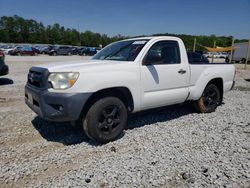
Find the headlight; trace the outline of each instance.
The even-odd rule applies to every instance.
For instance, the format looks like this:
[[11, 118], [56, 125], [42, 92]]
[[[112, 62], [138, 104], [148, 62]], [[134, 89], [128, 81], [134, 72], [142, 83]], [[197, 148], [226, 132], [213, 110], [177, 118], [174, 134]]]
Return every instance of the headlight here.
[[67, 89], [73, 86], [78, 78], [79, 74], [78, 72], [67, 72], [63, 73], [51, 73], [49, 76], [48, 81], [53, 85], [51, 86], [55, 89]]

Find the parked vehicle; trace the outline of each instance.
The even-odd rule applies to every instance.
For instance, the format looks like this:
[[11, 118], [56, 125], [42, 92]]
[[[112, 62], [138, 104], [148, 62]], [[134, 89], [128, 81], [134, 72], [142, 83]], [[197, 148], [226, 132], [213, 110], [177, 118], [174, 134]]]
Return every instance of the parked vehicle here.
[[13, 49], [14, 50], [9, 51], [9, 55], [19, 55], [17, 56], [26, 55], [34, 56], [38, 55], [37, 50], [35, 48], [31, 47], [26, 47], [18, 46]]
[[96, 54], [97, 52], [96, 48], [90, 47], [85, 47], [87, 48], [82, 48], [79, 53], [79, 55], [86, 56], [92, 56]]
[[222, 58], [226, 59], [228, 57], [228, 53], [226, 52], [208, 52], [203, 55], [208, 58], [213, 58], [211, 57], [216, 58]]
[[71, 47], [72, 55], [78, 55], [78, 50], [80, 49], [77, 47]]
[[202, 54], [195, 52], [187, 52], [189, 63], [209, 63], [209, 60]]
[[4, 52], [0, 50], [0, 76], [7, 75], [9, 73], [9, 69], [7, 65], [5, 63], [5, 56]]
[[83, 50], [87, 47], [79, 47], [78, 50], [78, 55], [81, 55], [82, 51]]
[[221, 63], [223, 64], [189, 64], [186, 50], [184, 44], [181, 39], [174, 37], [150, 37], [129, 39], [113, 43], [103, 49], [90, 60], [85, 62], [82, 61], [69, 63], [65, 62], [40, 66], [35, 66], [30, 69], [27, 83], [25, 87], [25, 101], [28, 106], [41, 117], [50, 121], [62, 121], [79, 122], [88, 136], [98, 142], [105, 143], [116, 139], [122, 132], [126, 126], [128, 113], [131, 113], [154, 108], [181, 103], [188, 101], [193, 101], [196, 111], [203, 113], [207, 113], [215, 111], [218, 105], [222, 103], [224, 92], [229, 91], [234, 85], [235, 68], [233, 64]]
[[214, 55], [216, 55], [212, 52], [207, 52], [203, 54], [206, 58], [210, 58]]
[[67, 46], [55, 46], [55, 47], [47, 53], [50, 55], [55, 55], [53, 56], [58, 55], [72, 55], [72, 51], [71, 47]]
[[7, 54], [5, 55], [9, 54], [9, 51], [13, 50], [13, 46], [3, 45], [5, 46], [2, 46], [0, 50], [5, 54]]
[[40, 52], [38, 53], [43, 54], [47, 54], [55, 47], [53, 46], [49, 45], [51, 46], [45, 46], [41, 48], [40, 47]]
[[[234, 46], [235, 48], [233, 53], [232, 60], [233, 61], [237, 63], [245, 63], [246, 61], [246, 59], [247, 53], [249, 53], [248, 56], [249, 57], [248, 61], [250, 61], [250, 50], [247, 52], [248, 49], [248, 42], [244, 42], [242, 43], [235, 43]], [[231, 55], [227, 58], [226, 59], [226, 60], [228, 63]]]
[[229, 54], [226, 52], [222, 52], [218, 54], [219, 58], [224, 58], [224, 59], [228, 58]]
[[32, 49], [35, 53], [35, 55], [36, 55], [40, 54], [40, 50], [37, 48], [32, 47]]

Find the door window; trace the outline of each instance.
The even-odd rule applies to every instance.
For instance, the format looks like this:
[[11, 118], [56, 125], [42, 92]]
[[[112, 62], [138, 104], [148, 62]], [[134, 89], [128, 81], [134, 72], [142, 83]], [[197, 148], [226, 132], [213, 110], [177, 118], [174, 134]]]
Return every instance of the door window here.
[[160, 64], [179, 64], [181, 63], [180, 59], [180, 55], [179, 46], [177, 41], [162, 41], [155, 43], [149, 50], [143, 62], [144, 62], [144, 65], [146, 65], [153, 64], [151, 65]]

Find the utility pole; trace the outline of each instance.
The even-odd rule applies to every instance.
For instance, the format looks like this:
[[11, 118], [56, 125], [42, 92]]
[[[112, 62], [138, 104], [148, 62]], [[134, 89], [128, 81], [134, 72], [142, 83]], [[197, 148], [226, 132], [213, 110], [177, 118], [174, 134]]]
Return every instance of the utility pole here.
[[[213, 49], [214, 48], [216, 47], [216, 41], [214, 41]], [[213, 52], [212, 59], [212, 64], [214, 61], [214, 54]]]
[[231, 49], [229, 62], [231, 63], [233, 58], [233, 52], [234, 48], [233, 50], [234, 46], [234, 43], [235, 39], [233, 37], [232, 40]]
[[245, 65], [244, 69], [245, 68], [246, 70], [248, 61], [249, 56], [250, 46], [250, 40], [249, 38], [248, 44], [246, 58]]
[[194, 53], [196, 50], [196, 38], [194, 38], [193, 51]]

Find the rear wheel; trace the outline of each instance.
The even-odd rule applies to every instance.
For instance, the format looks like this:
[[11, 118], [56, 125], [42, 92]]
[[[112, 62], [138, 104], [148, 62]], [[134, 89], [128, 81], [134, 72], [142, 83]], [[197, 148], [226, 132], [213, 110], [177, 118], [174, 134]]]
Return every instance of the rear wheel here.
[[213, 84], [209, 84], [205, 89], [200, 99], [194, 102], [194, 106], [197, 111], [203, 113], [207, 113], [214, 112], [216, 108], [217, 108], [220, 103], [221, 99], [221, 94], [217, 86]]
[[53, 52], [53, 56], [56, 56], [58, 54], [55, 52]]
[[122, 132], [124, 129], [127, 123], [127, 110], [123, 102], [119, 99], [115, 97], [105, 97], [95, 102], [90, 108], [87, 114], [85, 119], [83, 121], [83, 128], [87, 136], [97, 142], [102, 143], [106, 143], [114, 140], [119, 137]]

